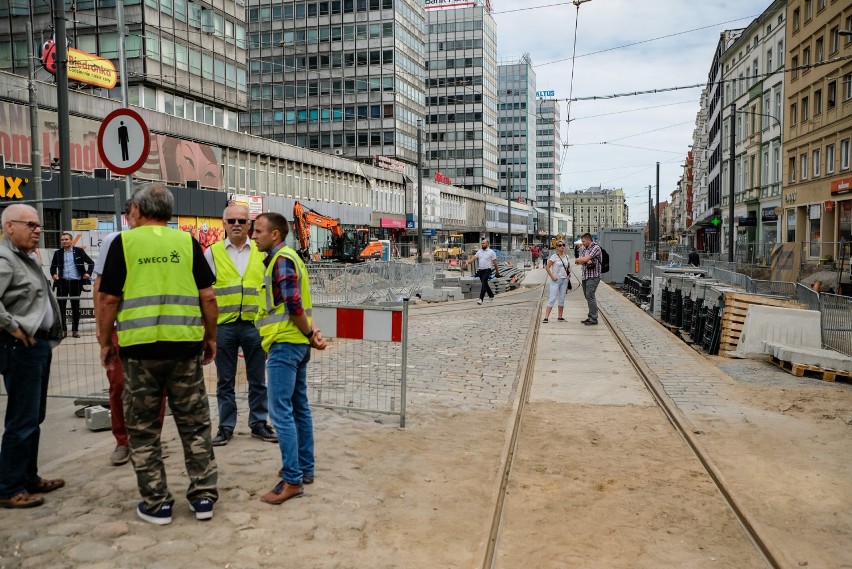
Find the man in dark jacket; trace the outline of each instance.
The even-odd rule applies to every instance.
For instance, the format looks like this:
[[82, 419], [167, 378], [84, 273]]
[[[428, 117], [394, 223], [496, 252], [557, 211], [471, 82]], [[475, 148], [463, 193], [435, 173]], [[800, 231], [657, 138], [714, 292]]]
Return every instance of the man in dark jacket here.
[[72, 245], [72, 235], [64, 232], [61, 236], [61, 248], [55, 252], [51, 263], [50, 270], [60, 307], [63, 330], [67, 333], [66, 314], [66, 301], [71, 297], [72, 317], [72, 336], [79, 339], [80, 299], [83, 284], [88, 284], [94, 263], [84, 250]]

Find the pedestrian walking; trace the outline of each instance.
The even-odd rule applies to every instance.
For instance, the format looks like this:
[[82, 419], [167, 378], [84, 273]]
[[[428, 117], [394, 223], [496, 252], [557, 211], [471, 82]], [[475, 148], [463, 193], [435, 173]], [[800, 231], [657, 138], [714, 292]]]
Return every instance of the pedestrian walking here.
[[189, 482], [187, 493], [190, 508], [199, 520], [211, 519], [217, 497], [217, 470], [212, 447], [209, 408], [201, 367], [215, 359], [217, 310], [213, 286], [214, 279], [199, 243], [190, 234], [168, 228], [174, 206], [174, 197], [162, 184], [146, 184], [135, 190], [131, 196], [128, 219], [133, 229], [116, 236], [109, 249], [99, 285], [99, 306], [97, 312], [98, 339], [101, 346], [101, 361], [105, 368], [119, 355], [111, 340], [113, 322], [117, 321], [118, 343], [124, 370], [123, 406], [131, 459], [142, 499], [137, 508], [137, 516], [158, 526], [171, 523], [174, 500], [168, 488], [162, 456], [160, 409], [166, 395], [184, 451], [184, 462]]
[[4, 238], [0, 244], [0, 372], [3, 376], [6, 395], [6, 408], [4, 430], [0, 447], [0, 508], [28, 508], [42, 505], [45, 501], [39, 494], [51, 492], [65, 486], [64, 479], [42, 479], [38, 473], [40, 426], [45, 418], [52, 350], [63, 337], [59, 305], [35, 255], [42, 229], [36, 210], [29, 205], [15, 204], [7, 206], [0, 217]]
[[313, 425], [307, 394], [307, 368], [312, 348], [323, 350], [327, 345], [319, 329], [315, 327], [311, 316], [312, 302], [307, 268], [295, 250], [283, 244], [290, 230], [287, 220], [279, 213], [263, 213], [256, 218], [253, 236], [259, 250], [266, 253], [264, 276], [256, 325], [261, 335], [263, 348], [268, 354], [267, 365], [269, 404], [273, 424], [278, 434], [281, 461], [280, 480], [273, 489], [261, 496], [263, 502], [278, 505], [292, 498], [302, 496], [305, 484], [313, 484], [315, 467]]
[[540, 253], [540, 248], [538, 244], [533, 244], [530, 250], [532, 259], [533, 268], [538, 268], [539, 259]]
[[499, 277], [499, 271], [497, 263], [496, 253], [490, 249], [488, 239], [481, 239], [481, 249], [476, 252], [476, 254], [465, 263], [465, 268], [476, 261], [477, 265], [477, 276], [481, 282], [480, 295], [477, 304], [482, 305], [486, 293], [491, 301], [493, 300], [494, 294], [489, 285], [488, 281], [491, 275], [492, 267], [496, 276]]
[[592, 240], [591, 234], [587, 233], [582, 235], [581, 240], [583, 247], [580, 252], [582, 254], [575, 261], [582, 266], [582, 286], [588, 306], [588, 315], [586, 319], [580, 322], [586, 325], [598, 325], [598, 309], [596, 301], [596, 290], [600, 282], [602, 263], [602, 255], [601, 248], [595, 243]]
[[268, 403], [265, 371], [266, 359], [261, 343], [261, 337], [254, 323], [258, 306], [258, 291], [263, 283], [265, 255], [257, 249], [255, 242], [247, 237], [250, 220], [248, 207], [232, 204], [223, 211], [223, 221], [226, 239], [215, 243], [205, 251], [205, 257], [216, 278], [214, 290], [218, 307], [218, 320], [216, 340], [217, 402], [219, 418], [218, 432], [211, 443], [215, 446], [225, 446], [232, 437], [237, 423], [237, 406], [235, 394], [235, 385], [239, 349], [243, 352], [248, 385], [249, 425], [252, 437], [268, 442], [279, 442], [268, 423]]
[[557, 320], [561, 322], [565, 321], [563, 317], [565, 296], [569, 283], [570, 260], [565, 252], [565, 242], [559, 241], [557, 244], [557, 252], [552, 255], [548, 260], [545, 268], [550, 279], [550, 288], [548, 301], [543, 322], [548, 323], [553, 306], [558, 303], [558, 316]]
[[62, 247], [54, 252], [50, 267], [50, 271], [58, 297], [63, 331], [67, 334], [66, 311], [66, 304], [70, 297], [72, 313], [72, 334], [74, 338], [79, 338], [80, 300], [83, 285], [88, 284], [94, 263], [82, 248], [73, 246], [73, 238], [71, 234], [66, 232], [61, 234], [60, 240]]

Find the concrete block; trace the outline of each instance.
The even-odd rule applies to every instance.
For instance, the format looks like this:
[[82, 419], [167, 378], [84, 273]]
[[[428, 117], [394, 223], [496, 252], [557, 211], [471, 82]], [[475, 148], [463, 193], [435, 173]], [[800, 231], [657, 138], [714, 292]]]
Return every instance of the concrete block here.
[[110, 410], [102, 406], [98, 405], [98, 406], [85, 407], [85, 420], [87, 428], [92, 431], [101, 431], [110, 429], [111, 425]]
[[765, 358], [764, 342], [772, 342], [789, 346], [821, 349], [821, 316], [819, 311], [775, 307], [754, 304], [749, 306], [737, 349], [729, 354], [741, 358]]
[[852, 373], [852, 358], [835, 351], [818, 348], [790, 345], [774, 342], [764, 342], [764, 346], [767, 352], [778, 359], [796, 364], [801, 364], [815, 366], [830, 370]]

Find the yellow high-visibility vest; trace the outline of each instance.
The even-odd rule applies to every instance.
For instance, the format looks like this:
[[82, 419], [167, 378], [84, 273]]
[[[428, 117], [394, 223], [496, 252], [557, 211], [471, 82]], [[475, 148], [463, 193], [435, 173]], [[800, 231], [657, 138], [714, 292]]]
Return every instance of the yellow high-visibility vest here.
[[216, 268], [216, 282], [214, 290], [219, 311], [218, 325], [234, 322], [241, 318], [248, 321], [254, 321], [258, 310], [258, 296], [259, 290], [263, 283], [263, 277], [265, 268], [263, 262], [265, 255], [257, 249], [255, 241], [249, 240], [250, 255], [244, 276], [241, 276], [227, 251], [224, 241], [218, 242], [211, 246], [211, 250]]
[[285, 245], [273, 256], [265, 270], [262, 288], [260, 292], [260, 303], [257, 318], [255, 324], [260, 333], [264, 350], [268, 352], [272, 345], [276, 343], [309, 344], [309, 340], [290, 319], [284, 303], [274, 305], [272, 274], [278, 258], [283, 256], [292, 261], [295, 265], [299, 280], [302, 306], [310, 322], [312, 322], [312, 303], [308, 276], [305, 264], [293, 249]]
[[162, 341], [171, 342], [199, 342], [203, 340], [204, 330], [198, 290], [193, 273], [193, 245], [191, 234], [160, 226], [142, 226], [122, 233], [121, 238], [127, 271], [121, 303], [117, 318], [117, 331], [120, 346], [125, 347]]

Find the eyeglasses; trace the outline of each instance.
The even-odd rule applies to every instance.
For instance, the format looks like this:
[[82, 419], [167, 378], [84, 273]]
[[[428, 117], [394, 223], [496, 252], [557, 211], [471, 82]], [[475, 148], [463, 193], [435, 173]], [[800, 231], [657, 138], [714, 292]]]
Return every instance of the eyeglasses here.
[[248, 221], [249, 220], [245, 219], [230, 218], [225, 220], [227, 223], [232, 225], [237, 224], [244, 225], [248, 223]]
[[564, 247], [565, 245], [565, 243], [558, 243], [557, 246], [560, 247]]
[[18, 220], [9, 220], [10, 222], [15, 223], [21, 223], [26, 225], [28, 229], [32, 232], [43, 229], [43, 226], [40, 224], [35, 222]]

